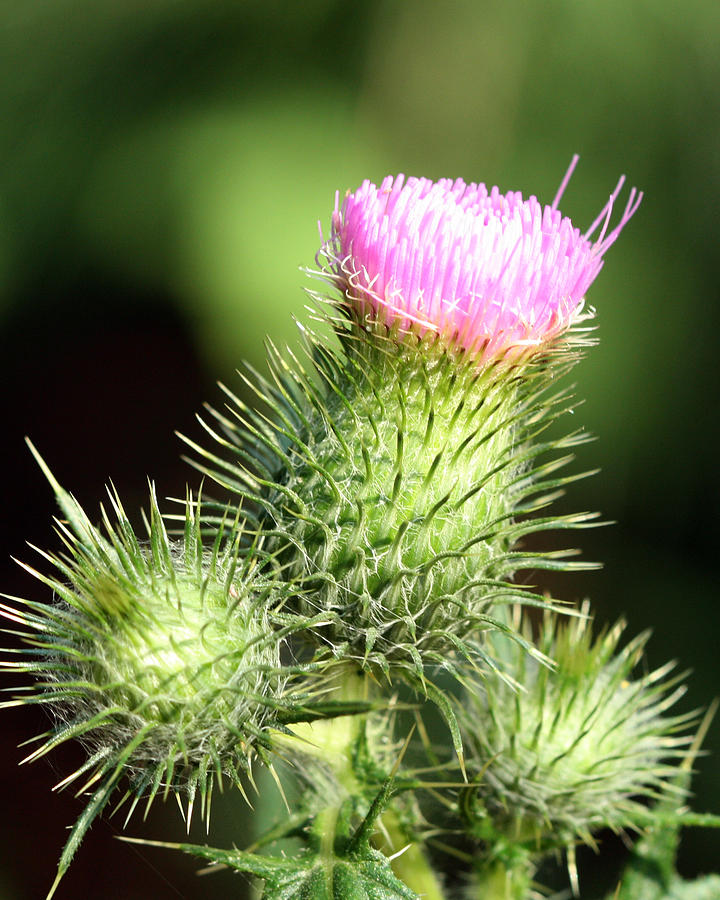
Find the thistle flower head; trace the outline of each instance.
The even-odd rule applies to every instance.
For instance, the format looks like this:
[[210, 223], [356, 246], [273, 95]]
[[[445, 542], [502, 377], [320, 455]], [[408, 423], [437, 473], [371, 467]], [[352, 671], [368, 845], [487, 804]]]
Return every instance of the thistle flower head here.
[[[481, 362], [522, 355], [553, 340], [581, 318], [585, 294], [602, 267], [604, 255], [639, 206], [642, 196], [633, 189], [618, 225], [609, 230], [612, 208], [625, 180], [623, 176], [592, 226], [583, 234], [556, 208], [577, 161], [575, 156], [552, 205], [543, 207], [533, 195], [525, 201], [519, 192], [500, 193], [499, 188], [444, 178], [435, 183], [425, 178], [386, 177], [379, 187], [367, 180], [340, 205], [337, 195], [330, 236], [317, 257], [325, 274], [344, 295], [354, 313], [418, 334], [435, 333], [450, 345], [474, 355]], [[601, 225], [596, 241], [590, 239]]]
[[541, 852], [581, 840], [591, 843], [593, 830], [638, 827], [644, 820], [645, 808], [642, 802], [673, 789], [671, 783], [677, 772], [677, 760], [686, 757], [692, 737], [684, 731], [694, 714], [669, 716], [665, 714], [684, 691], [679, 678], [667, 679], [672, 663], [634, 678], [631, 673], [642, 658], [648, 634], [641, 635], [617, 651], [624, 625], [620, 623], [594, 640], [587, 620], [574, 618], [559, 625], [555, 614], [547, 613], [537, 644], [556, 664], [550, 669], [508, 643], [506, 652], [521, 690], [516, 691], [491, 674], [485, 685], [470, 693], [460, 715], [468, 746], [468, 768], [476, 773], [477, 783], [469, 792], [465, 809], [472, 833], [483, 840], [500, 833]]

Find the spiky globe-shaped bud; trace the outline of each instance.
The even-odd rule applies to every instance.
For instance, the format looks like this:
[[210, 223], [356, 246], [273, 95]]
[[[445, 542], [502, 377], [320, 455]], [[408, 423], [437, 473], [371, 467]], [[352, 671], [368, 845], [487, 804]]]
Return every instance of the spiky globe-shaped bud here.
[[217, 413], [217, 427], [205, 426], [231, 456], [229, 461], [192, 443], [201, 458], [198, 468], [249, 501], [257, 511], [257, 527], [266, 530], [268, 544], [288, 575], [304, 587], [298, 599], [305, 615], [327, 613], [329, 624], [314, 634], [334, 655], [371, 666], [401, 665], [422, 675], [423, 663], [446, 663], [448, 651], [501, 622], [501, 607], [524, 597], [528, 603], [545, 603], [545, 599], [511, 582], [517, 569], [567, 567], [566, 552], [526, 553], [515, 548], [522, 536], [539, 529], [580, 527], [594, 517], [588, 513], [550, 519], [529, 517], [548, 503], [567, 480], [556, 473], [570, 458], [572, 448], [586, 438], [581, 432], [554, 441], [537, 438], [570, 403], [564, 391], [552, 393], [542, 368], [532, 372], [528, 363], [498, 379], [493, 368], [480, 371], [470, 361], [457, 359], [430, 339], [401, 349], [391, 335], [354, 342], [349, 334], [344, 358], [314, 344], [316, 369], [314, 375], [270, 357], [279, 387], [264, 383], [263, 398], [274, 407], [275, 417], [267, 421], [230, 394], [233, 418]]
[[176, 541], [168, 536], [153, 495], [147, 542], [141, 542], [132, 530], [115, 492], [110, 493], [116, 524], [103, 512], [106, 535], [94, 527], [75, 501], [56, 485], [56, 492], [69, 522], [57, 525], [68, 552], [60, 556], [42, 554], [60, 574], [49, 576], [30, 570], [55, 591], [54, 605], [14, 598], [14, 606], [2, 606], [2, 614], [24, 627], [20, 660], [6, 662], [3, 669], [32, 675], [37, 679], [29, 694], [26, 687], [11, 704], [37, 703], [53, 711], [56, 727], [27, 759], [37, 759], [68, 739], [78, 739], [87, 747], [88, 761], [61, 783], [81, 785], [81, 792], [93, 790], [86, 808], [71, 833], [58, 869], [62, 875], [83, 835], [123, 776], [128, 777], [131, 811], [143, 795], [150, 804], [158, 791], [182, 793], [187, 799], [189, 819], [197, 795], [202, 812], [207, 813], [214, 780], [227, 775], [237, 784], [256, 754], [271, 748], [270, 731], [279, 727], [277, 714], [295, 705], [279, 656], [286, 628], [273, 627], [268, 611], [278, 606], [280, 596], [267, 568], [257, 565], [259, 552], [237, 558], [241, 532], [236, 525], [227, 541], [222, 527], [209, 547], [203, 546], [196, 503], [187, 502], [184, 538]]
[[591, 842], [594, 830], [638, 827], [646, 820], [646, 801], [672, 789], [669, 782], [678, 772], [677, 761], [685, 756], [693, 737], [683, 732], [694, 715], [665, 715], [684, 690], [679, 678], [665, 679], [673, 665], [632, 676], [642, 657], [648, 634], [641, 635], [617, 650], [624, 626], [622, 622], [593, 639], [587, 618], [573, 618], [559, 623], [554, 615], [546, 614], [537, 644], [555, 663], [554, 667], [545, 666], [508, 644], [504, 650], [519, 685], [518, 690], [493, 674], [468, 693], [458, 716], [466, 739], [468, 774], [476, 779], [464, 795], [464, 812], [471, 835], [492, 843], [500, 835], [537, 853], [583, 841]]

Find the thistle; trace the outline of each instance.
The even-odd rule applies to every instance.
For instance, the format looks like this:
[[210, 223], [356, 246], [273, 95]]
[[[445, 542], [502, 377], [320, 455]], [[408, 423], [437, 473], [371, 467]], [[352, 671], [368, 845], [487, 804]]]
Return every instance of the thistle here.
[[[457, 713], [464, 738], [471, 786], [463, 794], [462, 810], [469, 833], [487, 849], [481, 867], [484, 879], [498, 866], [524, 881], [533, 868], [524, 866], [557, 849], [568, 849], [572, 861], [574, 845], [580, 841], [594, 846], [593, 834], [601, 829], [640, 830], [648, 821], [647, 803], [673, 791], [681, 801], [684, 792], [671, 784], [693, 740], [687, 730], [696, 714], [667, 714], [685, 690], [681, 676], [668, 677], [674, 664], [636, 675], [649, 634], [645, 632], [618, 649], [624, 629], [622, 621], [594, 637], [587, 617], [559, 620], [555, 614], [545, 613], [537, 645], [554, 663], [554, 667], [545, 667], [506, 641], [497, 653], [509, 655], [507, 662], [521, 688], [515, 691], [495, 675], [469, 685]], [[521, 626], [517, 609], [516, 622], [530, 640], [530, 626]], [[512, 848], [504, 858], [502, 848]]]
[[[539, 553], [521, 544], [533, 531], [578, 529], [593, 523], [592, 513], [560, 516], [543, 512], [575, 476], [561, 472], [584, 433], [553, 437], [548, 428], [573, 406], [569, 392], [557, 384], [589, 343], [585, 294], [642, 197], [633, 189], [616, 225], [610, 223], [623, 178], [584, 235], [557, 208], [575, 165], [574, 159], [551, 206], [461, 181], [389, 178], [378, 187], [368, 182], [335, 205], [330, 234], [318, 253], [319, 276], [336, 291], [330, 298], [313, 293], [338, 339], [333, 348], [306, 330], [307, 363], [269, 348], [271, 378], [246, 378], [262, 404], [254, 411], [228, 391], [228, 407], [203, 425], [216, 443], [210, 450], [191, 441], [197, 467], [232, 492], [230, 505], [186, 498], [179, 537], [168, 533], [152, 489], [146, 539], [137, 537], [114, 490], [97, 528], [39, 459], [65, 517], [56, 524], [65, 552], [43, 555], [55, 575], [28, 570], [54, 591], [53, 604], [15, 598], [0, 609], [26, 643], [3, 669], [35, 678], [4, 706], [33, 702], [52, 710], [56, 722], [28, 759], [40, 758], [69, 738], [84, 744], [88, 760], [61, 782], [90, 796], [61, 856], [53, 893], [85, 832], [124, 779], [127, 811], [172, 793], [207, 817], [214, 785], [226, 777], [243, 793], [257, 760], [281, 783], [273, 759], [291, 764], [281, 773], [301, 785], [292, 809], [245, 850], [169, 845], [265, 881], [265, 900], [447, 899], [446, 886], [426, 852], [432, 841], [465, 863], [466, 885], [478, 900], [530, 900], [535, 866], [547, 854], [572, 849], [604, 828], [630, 830], [652, 825], [619, 889], [629, 897], [636, 884], [683, 890], [690, 884], [672, 877], [678, 829], [685, 824], [719, 825], [720, 819], [677, 809], [687, 796], [688, 768], [700, 745], [685, 733], [693, 716], [669, 712], [684, 688], [669, 666], [637, 675], [647, 635], [621, 646], [622, 623], [593, 638], [586, 607], [575, 618], [559, 618], [567, 610], [516, 576], [522, 571], [586, 566], [564, 548]], [[426, 700], [435, 705], [448, 725], [455, 754], [422, 720]], [[286, 837], [301, 844], [296, 856], [258, 853]], [[541, 607], [541, 626], [534, 631], [526, 607]], [[715, 885], [708, 880], [690, 885], [688, 898]], [[655, 840], [658, 827], [671, 824], [672, 841]], [[658, 873], [646, 872], [649, 847]], [[406, 730], [410, 705], [416, 724]], [[437, 681], [440, 668], [455, 677]]]
[[[584, 293], [602, 265], [602, 257], [637, 208], [641, 196], [633, 190], [619, 224], [608, 232], [610, 216], [623, 179], [585, 236], [556, 209], [571, 168], [552, 206], [543, 209], [535, 199], [461, 182], [387, 178], [378, 189], [367, 181], [334, 210], [331, 235], [319, 251], [320, 276], [339, 290], [341, 296], [322, 300], [340, 341], [340, 353], [308, 334], [309, 367], [270, 351], [272, 381], [252, 385], [271, 413], [250, 412], [229, 390], [229, 413], [214, 412], [215, 424], [205, 426], [222, 448], [214, 453], [195, 444], [200, 468], [256, 509], [256, 526], [292, 578], [304, 582], [302, 612], [331, 614], [333, 625], [313, 632], [316, 649], [373, 670], [395, 667], [411, 679], [423, 679], [428, 665], [449, 665], [453, 650], [495, 666], [481, 640], [485, 630], [508, 629], [504, 607], [517, 601], [547, 606], [547, 599], [512, 582], [518, 569], [569, 568], [571, 551], [528, 553], [519, 548], [521, 538], [533, 531], [585, 527], [593, 515], [537, 517], [572, 477], [557, 475], [584, 437], [579, 431], [560, 439], [544, 437], [549, 424], [572, 406], [566, 391], [556, 388], [557, 377], [571, 366], [586, 339], [581, 328]], [[589, 238], [601, 222], [603, 227], [595, 245]]]
[[78, 793], [91, 792], [89, 802], [70, 834], [59, 864], [57, 886], [85, 832], [124, 778], [129, 784], [121, 803], [129, 802], [128, 818], [143, 796], [146, 812], [157, 794], [175, 793], [186, 799], [188, 824], [197, 796], [202, 815], [207, 818], [214, 784], [225, 776], [240, 788], [258, 753], [269, 762], [273, 733], [283, 729], [282, 719], [303, 718], [303, 696], [293, 684], [293, 671], [281, 666], [281, 647], [294, 626], [282, 620], [282, 592], [262, 564], [260, 546], [239, 557], [242, 529], [236, 520], [218, 529], [213, 541], [205, 546], [200, 529], [201, 504], [188, 498], [181, 540], [168, 536], [152, 492], [146, 542], [136, 537], [115, 491], [109, 493], [113, 518], [103, 509], [104, 533], [94, 526], [74, 499], [60, 487], [40, 459], [68, 521], [56, 522], [66, 553], [41, 555], [58, 571], [54, 577], [23, 566], [54, 591], [53, 605], [13, 597], [14, 606], [1, 605], [2, 615], [23, 627], [19, 633], [26, 644], [18, 660], [4, 661], [3, 670], [34, 676], [34, 685], [17, 689], [16, 698], [2, 705], [41, 704], [53, 712], [56, 723], [26, 761], [38, 759], [69, 739], [78, 739], [87, 749], [87, 761], [58, 786], [80, 785]]

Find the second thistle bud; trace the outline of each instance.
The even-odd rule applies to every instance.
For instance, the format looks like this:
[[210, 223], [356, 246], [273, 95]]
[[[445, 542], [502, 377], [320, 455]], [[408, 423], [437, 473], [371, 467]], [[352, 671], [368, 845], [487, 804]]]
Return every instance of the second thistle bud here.
[[499, 838], [537, 854], [583, 841], [591, 843], [593, 832], [603, 828], [631, 828], [643, 825], [646, 809], [643, 802], [660, 795], [677, 771], [677, 761], [684, 758], [692, 739], [684, 730], [692, 716], [665, 715], [684, 689], [665, 677], [672, 665], [636, 676], [632, 673], [642, 659], [647, 633], [617, 650], [624, 626], [620, 624], [594, 639], [587, 619], [571, 619], [559, 624], [555, 616], [547, 614], [537, 644], [556, 664], [548, 668], [508, 643], [500, 652], [509, 654], [518, 689], [493, 675], [468, 693], [458, 715], [466, 738], [468, 773], [473, 773], [478, 781], [466, 791], [463, 807], [470, 834], [491, 844]]

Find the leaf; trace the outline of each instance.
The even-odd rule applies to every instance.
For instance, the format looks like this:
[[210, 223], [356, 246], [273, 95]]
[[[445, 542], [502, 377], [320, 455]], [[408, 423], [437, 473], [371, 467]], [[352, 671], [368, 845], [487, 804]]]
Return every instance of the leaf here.
[[364, 858], [356, 860], [345, 860], [335, 859], [329, 866], [327, 861], [318, 862], [298, 878], [297, 873], [285, 882], [267, 880], [263, 900], [335, 900], [417, 900], [417, 895], [395, 877], [388, 861], [378, 851], [371, 851], [374, 858]]
[[331, 718], [366, 714], [383, 706], [374, 702], [357, 700], [348, 701], [344, 700], [336, 701], [329, 700], [322, 702], [318, 701], [278, 710], [276, 719], [283, 724], [291, 724], [331, 719]]
[[358, 828], [351, 829], [349, 816], [352, 804], [347, 804], [320, 815], [306, 836], [310, 847], [294, 857], [265, 856], [241, 850], [222, 850], [205, 846], [126, 839], [131, 842], [177, 849], [241, 873], [254, 875], [264, 881], [263, 900], [420, 900], [419, 896], [396, 877], [386, 856], [370, 845], [370, 838], [377, 820], [389, 800], [393, 790], [393, 779], [387, 779]]
[[418, 896], [395, 876], [387, 859], [378, 851], [361, 842], [352, 846], [350, 852], [336, 851], [309, 852], [290, 858], [270, 857], [238, 850], [224, 850], [198, 845], [133, 840], [125, 838], [129, 842], [179, 849], [189, 854], [242, 873], [255, 875], [265, 881], [263, 900], [419, 900]]

